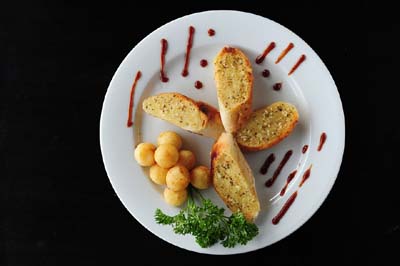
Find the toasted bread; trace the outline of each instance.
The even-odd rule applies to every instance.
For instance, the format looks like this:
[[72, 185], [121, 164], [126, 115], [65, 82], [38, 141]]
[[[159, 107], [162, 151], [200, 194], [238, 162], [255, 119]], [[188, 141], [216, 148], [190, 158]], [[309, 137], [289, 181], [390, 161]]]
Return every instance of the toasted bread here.
[[211, 156], [211, 174], [214, 187], [216, 191], [228, 207], [233, 212], [242, 212], [248, 221], [253, 221], [257, 216], [260, 210], [260, 205], [255, 187], [254, 178], [251, 170], [231, 133], [222, 133], [217, 141], [213, 146]]
[[151, 115], [169, 122], [184, 129], [198, 134], [217, 139], [224, 130], [219, 113], [214, 107], [202, 102], [197, 102], [187, 96], [177, 93], [162, 93], [157, 95], [146, 98], [143, 102], [142, 107], [145, 112]]
[[237, 132], [236, 137], [237, 142], [242, 149], [247, 150], [256, 151], [266, 149], [278, 143], [290, 134], [293, 130], [299, 119], [299, 115], [296, 107], [288, 103], [282, 102], [276, 102], [268, 106], [257, 110], [252, 113], [250, 118], [246, 124]]
[[226, 131], [232, 133], [236, 132], [248, 119], [251, 113], [253, 78], [252, 68], [249, 60], [243, 52], [236, 48], [228, 47], [224, 47], [218, 54], [214, 60], [214, 76], [216, 84], [219, 107], [221, 115], [222, 122]]

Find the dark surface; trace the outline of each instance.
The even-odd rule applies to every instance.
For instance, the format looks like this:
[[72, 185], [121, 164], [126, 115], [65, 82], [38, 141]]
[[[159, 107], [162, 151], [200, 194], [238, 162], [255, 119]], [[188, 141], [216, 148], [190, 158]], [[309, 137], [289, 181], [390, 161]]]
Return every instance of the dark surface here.
[[[392, 81], [398, 73], [398, 44], [387, 37], [398, 35], [399, 23], [389, 12], [361, 2], [340, 6], [335, 2], [280, 4], [247, 1], [246, 5], [219, 4], [210, 6], [194, 4], [172, 8], [172, 4], [155, 8], [139, 8], [133, 3], [116, 6], [112, 2], [102, 6], [101, 1], [92, 6], [52, 4], [42, 1], [31, 1], [36, 4], [23, 3], [3, 4], [0, 12], [0, 265], [133, 265], [143, 258], [149, 263], [161, 258], [166, 261], [227, 264], [231, 261], [241, 260], [258, 264], [312, 264], [321, 265], [328, 261], [339, 265], [366, 257], [370, 262], [389, 261], [399, 246], [398, 189], [393, 181], [399, 175], [393, 172], [399, 159], [398, 98], [391, 95], [396, 85]], [[102, 103], [109, 81], [122, 59], [145, 36], [166, 22], [186, 14], [209, 9], [234, 9], [256, 13], [277, 21], [297, 33], [320, 55], [334, 77], [343, 102], [346, 119], [346, 147], [343, 164], [337, 180], [327, 199], [314, 216], [302, 227], [290, 236], [267, 248], [246, 254], [229, 257], [208, 256], [185, 251], [168, 244], [146, 230], [126, 211], [111, 187], [103, 166], [99, 145], [99, 121]], [[378, 25], [375, 18], [380, 14], [386, 18]], [[147, 19], [143, 20], [136, 14], [144, 14]], [[383, 100], [386, 105], [377, 105]], [[156, 256], [145, 255], [151, 252]]]

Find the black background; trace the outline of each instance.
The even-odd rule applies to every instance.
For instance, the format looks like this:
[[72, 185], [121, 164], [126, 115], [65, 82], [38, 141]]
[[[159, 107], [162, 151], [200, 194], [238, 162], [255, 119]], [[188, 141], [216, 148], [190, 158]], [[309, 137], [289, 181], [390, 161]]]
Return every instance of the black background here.
[[[181, 263], [228, 263], [236, 261], [258, 264], [315, 264], [355, 262], [364, 257], [373, 263], [389, 261], [399, 247], [399, 225], [395, 165], [399, 158], [397, 151], [400, 138], [397, 115], [398, 98], [391, 95], [397, 90], [395, 81], [398, 70], [398, 48], [393, 38], [399, 31], [399, 23], [389, 10], [358, 1], [341, 5], [333, 1], [295, 3], [259, 1], [245, 1], [240, 4], [222, 2], [212, 5], [196, 2], [181, 4], [166, 3], [144, 8], [133, 2], [122, 4], [99, 2], [93, 5], [53, 3], [49, 1], [16, 2], [3, 3], [0, 12], [0, 259], [0, 265], [133, 265], [144, 259], [148, 264], [158, 260]], [[337, 181], [323, 205], [307, 223], [290, 236], [271, 246], [257, 251], [228, 257], [197, 254], [174, 247], [148, 232], [125, 209], [112, 189], [103, 166], [99, 145], [99, 121], [102, 103], [109, 81], [123, 58], [145, 36], [163, 24], [183, 15], [211, 9], [233, 9], [256, 13], [281, 23], [301, 36], [320, 56], [331, 72], [340, 93], [346, 117], [346, 145], [344, 159]]]

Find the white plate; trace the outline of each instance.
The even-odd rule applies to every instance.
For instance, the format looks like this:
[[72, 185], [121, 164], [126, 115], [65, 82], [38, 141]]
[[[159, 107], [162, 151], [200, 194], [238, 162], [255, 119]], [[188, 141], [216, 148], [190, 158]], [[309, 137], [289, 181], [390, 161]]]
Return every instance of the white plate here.
[[[330, 73], [316, 53], [299, 37], [284, 27], [268, 19], [252, 14], [234, 11], [208, 11], [179, 18], [159, 28], [145, 38], [128, 54], [119, 67], [110, 84], [104, 101], [100, 124], [100, 141], [104, 164], [112, 185], [122, 202], [132, 215], [147, 229], [164, 240], [182, 248], [202, 253], [217, 254], [231, 254], [252, 251], [269, 245], [287, 236], [307, 221], [323, 202], [333, 185], [340, 167], [344, 148], [345, 131], [343, 110], [338, 92]], [[241, 48], [252, 61], [255, 79], [253, 100], [253, 108], [258, 108], [280, 100], [292, 103], [298, 108], [300, 120], [293, 133], [285, 140], [269, 150], [246, 154], [249, 163], [254, 172], [257, 190], [261, 204], [261, 211], [256, 223], [259, 228], [259, 235], [245, 246], [240, 245], [230, 249], [218, 244], [206, 249], [199, 247], [192, 236], [183, 236], [174, 234], [171, 227], [156, 224], [154, 217], [155, 208], [159, 208], [169, 214], [176, 214], [180, 208], [169, 207], [163, 200], [161, 187], [154, 185], [147, 177], [146, 170], [138, 166], [134, 159], [133, 153], [135, 145], [142, 141], [156, 143], [157, 134], [165, 130], [174, 130], [184, 138], [184, 147], [194, 151], [198, 158], [198, 163], [208, 165], [210, 160], [209, 156], [212, 140], [187, 132], [142, 112], [140, 106], [144, 98], [162, 92], [171, 92], [175, 91], [217, 106], [216, 91], [214, 86], [212, 61], [216, 54], [225, 44]], [[273, 225], [271, 220], [279, 211], [287, 199], [297, 189], [303, 173], [312, 163], [313, 166], [311, 176], [299, 190], [297, 198], [279, 224]], [[143, 74], [137, 85], [134, 106], [134, 128], [126, 127], [130, 91], [135, 75], [139, 69]], [[189, 25], [195, 26], [194, 43], [190, 58], [189, 77], [181, 77], [188, 34]], [[263, 184], [271, 176], [288, 149], [293, 149], [293, 155], [272, 187], [267, 189]], [[166, 73], [170, 80], [167, 84], [159, 80], [161, 38], [166, 38], [169, 44], [166, 56]], [[271, 153], [275, 153], [276, 159], [266, 176], [260, 175], [259, 170], [265, 158]], [[254, 60], [272, 40], [276, 46], [261, 65], [254, 64]], [[298, 174], [288, 187], [286, 194], [282, 197], [278, 196], [290, 171], [298, 169]], [[274, 63], [279, 54], [292, 41], [295, 46], [279, 64]], [[292, 75], [288, 76], [289, 71], [302, 53], [308, 58]], [[221, 206], [225, 206], [212, 189], [208, 189], [204, 194]], [[321, 132], [326, 132], [328, 137], [322, 152], [317, 152]], [[275, 91], [271, 88], [275, 82], [283, 82], [282, 91]], [[266, 68], [272, 72], [268, 79], [261, 76], [261, 71]], [[204, 87], [199, 90], [193, 88], [196, 80], [203, 81]], [[205, 68], [200, 67], [199, 62], [202, 58], [208, 60], [209, 65]], [[215, 36], [209, 37], [207, 32], [210, 27], [216, 31]], [[301, 153], [304, 144], [310, 145], [307, 154]]]

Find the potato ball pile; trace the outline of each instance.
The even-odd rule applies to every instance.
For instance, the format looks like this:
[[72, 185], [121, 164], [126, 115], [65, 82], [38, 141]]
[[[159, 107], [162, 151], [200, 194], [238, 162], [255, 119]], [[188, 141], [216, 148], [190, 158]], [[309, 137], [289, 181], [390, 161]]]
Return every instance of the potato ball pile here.
[[211, 184], [211, 178], [209, 169], [205, 166], [200, 165], [195, 167], [196, 163], [196, 158], [193, 152], [189, 150], [180, 150], [182, 146], [182, 139], [176, 132], [170, 131], [166, 131], [159, 134], [157, 141], [157, 147], [151, 143], [140, 143], [136, 148], [134, 153], [137, 163], [142, 166], [150, 167], [149, 172], [149, 176], [152, 181], [159, 185], [166, 185], [163, 195], [166, 202], [171, 205], [176, 206], [180, 206], [186, 201], [188, 194], [187, 188], [189, 184], [199, 189], [207, 189]]

